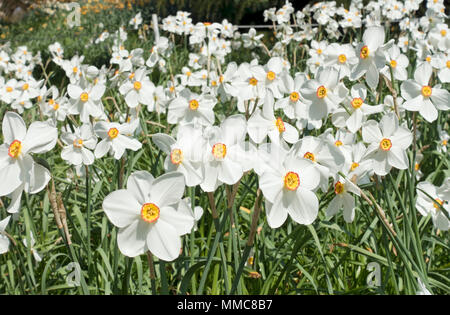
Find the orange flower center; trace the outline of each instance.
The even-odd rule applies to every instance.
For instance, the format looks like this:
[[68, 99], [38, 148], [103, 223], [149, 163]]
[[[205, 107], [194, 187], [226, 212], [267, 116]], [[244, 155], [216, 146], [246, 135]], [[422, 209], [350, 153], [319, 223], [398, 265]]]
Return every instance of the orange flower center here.
[[22, 145], [20, 141], [18, 140], [14, 140], [10, 145], [9, 147], [8, 154], [10, 157], [18, 159], [16, 158], [18, 158], [20, 154], [22, 149]]
[[359, 163], [355, 162], [354, 161], [351, 165], [351, 171], [354, 171], [359, 165]]
[[351, 102], [352, 107], [355, 109], [356, 109], [360, 108], [363, 104], [363, 100], [360, 98], [354, 98]]
[[290, 100], [293, 102], [297, 102], [299, 99], [299, 93], [297, 92], [292, 92], [290, 95]]
[[179, 165], [183, 160], [183, 152], [179, 149], [174, 149], [171, 151], [170, 158], [172, 163], [176, 165]]
[[258, 82], [259, 81], [255, 78], [253, 77], [249, 79], [249, 84], [253, 86], [256, 86]]
[[360, 51], [360, 57], [361, 59], [365, 59], [369, 57], [369, 48], [367, 46], [363, 46]]
[[138, 81], [135, 81], [133, 85], [134, 89], [138, 91], [142, 88], [142, 84]]
[[342, 184], [339, 180], [335, 185], [335, 190], [334, 188], [335, 194], [340, 194], [344, 192], [344, 184]]
[[338, 56], [338, 61], [341, 63], [345, 63], [347, 59], [345, 54], [342, 54]]
[[431, 96], [432, 92], [432, 88], [429, 86], [423, 86], [421, 90], [421, 92], [424, 97], [428, 97]]
[[109, 133], [107, 133], [110, 138], [111, 139], [112, 139], [116, 138], [119, 134], [119, 132], [117, 128], [110, 128], [108, 132]]
[[189, 101], [189, 108], [192, 110], [197, 110], [197, 109], [199, 106], [199, 102], [197, 100], [193, 99]]
[[327, 89], [322, 85], [317, 88], [317, 90], [316, 94], [319, 99], [324, 99], [322, 98], [326, 97], [327, 93]]
[[390, 63], [391, 67], [394, 68], [397, 66], [397, 62], [395, 60], [391, 60]]
[[227, 152], [226, 145], [222, 143], [216, 143], [212, 148], [212, 153], [215, 158], [219, 159], [223, 159], [226, 155]]
[[89, 97], [88, 93], [84, 92], [80, 95], [80, 100], [83, 102], [87, 102], [89, 98]]
[[298, 174], [294, 172], [287, 172], [284, 178], [284, 187], [289, 190], [294, 191], [298, 188], [300, 184], [300, 180]]
[[391, 149], [392, 145], [392, 143], [390, 139], [385, 138], [381, 140], [380, 144], [380, 148], [384, 151], [389, 151]]
[[314, 162], [315, 160], [315, 156], [314, 154], [310, 152], [307, 152], [304, 154], [304, 158], [308, 159]]
[[286, 128], [285, 127], [283, 120], [279, 117], [278, 117], [275, 122], [275, 124], [277, 128], [280, 133], [284, 132]]
[[81, 139], [75, 139], [73, 142], [73, 146], [77, 148], [81, 148], [83, 145], [83, 140]]
[[335, 146], [337, 146], [338, 147], [343, 145], [342, 141], [338, 140], [336, 141], [335, 142]]
[[157, 221], [159, 219], [160, 215], [160, 211], [159, 207], [152, 203], [146, 203], [142, 206], [141, 211], [141, 216], [143, 220], [149, 223], [153, 223]]

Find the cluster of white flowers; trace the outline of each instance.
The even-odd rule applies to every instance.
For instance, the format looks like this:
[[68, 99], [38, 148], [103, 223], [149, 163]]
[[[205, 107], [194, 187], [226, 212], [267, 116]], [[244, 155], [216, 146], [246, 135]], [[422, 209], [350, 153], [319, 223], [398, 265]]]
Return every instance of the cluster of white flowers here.
[[[97, 67], [83, 63], [83, 55], [64, 60], [64, 50], [58, 42], [49, 47], [54, 63], [64, 71], [68, 84], [64, 90], [48, 85], [48, 78], [38, 81], [32, 77], [33, 68], [41, 59], [20, 46], [14, 54], [7, 46], [0, 48], [0, 100], [19, 113], [7, 112], [3, 120], [4, 143], [0, 148], [0, 180], [0, 195], [12, 198], [8, 212], [19, 212], [21, 192], [36, 193], [46, 187], [51, 175], [47, 169], [33, 160], [30, 153], [38, 154], [53, 150], [59, 134], [62, 160], [79, 168], [89, 165], [109, 154], [116, 159], [126, 157], [127, 150], [137, 151], [143, 149], [140, 140], [142, 118], [150, 111], [166, 116], [167, 124], [176, 125], [172, 134], [160, 133], [152, 135], [151, 140], [166, 156], [164, 167], [167, 173], [157, 178], [145, 171], [138, 171], [129, 176], [126, 188], [111, 193], [104, 199], [103, 208], [110, 221], [119, 228], [118, 245], [124, 255], [135, 256], [149, 250], [159, 258], [170, 261], [178, 257], [181, 247], [180, 236], [190, 232], [199, 216], [191, 210], [183, 196], [185, 188], [199, 185], [204, 192], [214, 192], [220, 185], [235, 185], [246, 172], [254, 171], [258, 175], [260, 188], [264, 196], [267, 221], [270, 227], [278, 228], [290, 217], [299, 224], [312, 224], [319, 214], [318, 191], [326, 192], [331, 188], [336, 193], [325, 212], [330, 218], [343, 208], [345, 221], [352, 222], [355, 216], [355, 197], [361, 194], [359, 185], [369, 183], [373, 176], [386, 176], [392, 168], [404, 170], [409, 168], [408, 151], [413, 141], [413, 133], [406, 123], [407, 111], [416, 111], [429, 123], [436, 121], [440, 112], [450, 110], [450, 93], [441, 85], [450, 82], [450, 39], [442, 0], [427, 1], [426, 17], [414, 17], [422, 0], [375, 0], [363, 9], [362, 1], [352, 1], [348, 10], [331, 2], [320, 2], [296, 12], [288, 1], [282, 8], [266, 10], [264, 17], [275, 25], [276, 42], [270, 51], [253, 28], [241, 36], [230, 22], [193, 24], [188, 12], [181, 12], [163, 19], [163, 28], [170, 36], [157, 38], [150, 53], [138, 48], [127, 51], [127, 32], [123, 26], [114, 34], [104, 33], [102, 41], [109, 35], [112, 39], [110, 67]], [[450, 184], [448, 180], [439, 189], [426, 182], [418, 184], [417, 208], [423, 216], [431, 213], [435, 225], [442, 230], [449, 230], [449, 222], [442, 210], [449, 212]], [[173, 73], [170, 64], [175, 36], [187, 36], [189, 44], [189, 57], [180, 73]], [[304, 72], [295, 72], [297, 60], [288, 60], [287, 47], [293, 40], [295, 50], [305, 49], [308, 55]], [[107, 112], [104, 105], [111, 89], [123, 98], [122, 112]], [[34, 122], [27, 128], [20, 114], [37, 104], [44, 122]], [[234, 49], [243, 49], [253, 60], [239, 64], [226, 58]], [[386, 23], [395, 23], [405, 30], [403, 35], [386, 39]], [[155, 83], [148, 75], [157, 69], [162, 73], [170, 71], [170, 81]], [[440, 131], [439, 150], [447, 155], [448, 125]], [[397, 82], [397, 93], [380, 98], [379, 86], [386, 83], [394, 93]], [[128, 23], [135, 30], [144, 22], [139, 13]], [[363, 28], [360, 41], [351, 38], [350, 29]], [[333, 127], [318, 133], [330, 118]], [[5, 228], [10, 217], [0, 222], [0, 231]], [[219, 113], [218, 107], [224, 107], [229, 117]], [[319, 40], [320, 28], [328, 35]], [[320, 25], [313, 28], [311, 17]], [[418, 58], [408, 59], [412, 52]]]

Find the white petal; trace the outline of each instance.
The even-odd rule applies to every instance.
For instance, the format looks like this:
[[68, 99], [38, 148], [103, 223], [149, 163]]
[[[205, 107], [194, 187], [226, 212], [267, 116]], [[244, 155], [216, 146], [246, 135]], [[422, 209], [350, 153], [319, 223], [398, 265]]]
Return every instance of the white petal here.
[[152, 253], [157, 257], [162, 260], [167, 261], [173, 261], [179, 256], [181, 248], [181, 239], [174, 226], [162, 220], [159, 220], [151, 227], [147, 237], [147, 246]]

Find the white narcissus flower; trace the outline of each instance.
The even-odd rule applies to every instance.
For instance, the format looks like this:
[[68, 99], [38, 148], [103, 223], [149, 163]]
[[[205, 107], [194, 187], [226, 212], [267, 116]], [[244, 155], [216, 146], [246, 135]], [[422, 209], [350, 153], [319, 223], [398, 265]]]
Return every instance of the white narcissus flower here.
[[180, 172], [185, 176], [186, 186], [191, 187], [198, 185], [203, 181], [203, 176], [204, 170], [202, 162], [205, 142], [203, 138], [201, 129], [196, 128], [191, 125], [186, 125], [184, 126], [179, 126], [176, 140], [172, 137], [163, 133], [157, 133], [152, 136], [152, 140], [167, 156], [164, 162], [164, 166], [167, 171], [176, 171]]
[[293, 155], [307, 159], [313, 162], [313, 166], [318, 172], [320, 189], [324, 192], [326, 192], [328, 188], [328, 178], [331, 176], [335, 176], [339, 170], [341, 170], [345, 162], [345, 156], [336, 145], [328, 140], [310, 136], [305, 136], [292, 146], [291, 151]]
[[[446, 195], [444, 191], [445, 188], [443, 184], [441, 187], [437, 187], [428, 182], [420, 182], [417, 186], [416, 190], [418, 196], [416, 202], [416, 209], [424, 216], [431, 215], [432, 221], [434, 226], [442, 231], [446, 231], [450, 229], [450, 222], [447, 217], [450, 213], [450, 207], [449, 200], [445, 200]], [[447, 210], [447, 216], [442, 212]]]
[[69, 84], [67, 90], [70, 97], [71, 104], [68, 110], [70, 114], [80, 114], [80, 120], [84, 123], [89, 123], [89, 116], [96, 118], [100, 117], [104, 114], [103, 110], [103, 106], [101, 100], [106, 88], [103, 84], [90, 85], [82, 80], [79, 85]]
[[125, 96], [126, 103], [129, 107], [134, 108], [138, 106], [139, 104], [150, 105], [153, 99], [153, 94], [155, 87], [148, 77], [145, 68], [141, 68], [136, 70], [136, 72], [130, 74], [127, 81], [120, 86], [119, 90], [121, 94]]
[[406, 100], [402, 105], [406, 110], [413, 111], [418, 111], [428, 122], [432, 122], [436, 120], [438, 116], [438, 112], [437, 109], [445, 111], [450, 110], [450, 94], [447, 90], [439, 88], [441, 86], [430, 86], [429, 81], [432, 74], [432, 68], [428, 62], [424, 62], [416, 68], [414, 75], [414, 80], [408, 80], [402, 83], [401, 90], [402, 97]]
[[333, 113], [332, 118], [333, 124], [337, 127], [342, 128], [346, 126], [350, 132], [355, 133], [361, 128], [362, 124], [366, 119], [369, 115], [383, 111], [383, 105], [378, 105], [372, 106], [365, 103], [366, 98], [367, 94], [366, 88], [361, 84], [357, 84], [352, 86], [350, 95], [343, 104], [344, 108], [340, 108]]
[[[298, 223], [307, 225], [312, 223], [317, 218], [319, 204], [318, 199], [313, 191], [319, 186], [320, 174], [314, 167], [313, 163], [306, 159], [288, 154], [279, 153], [281, 154], [271, 154], [272, 158], [279, 157], [279, 160], [270, 162], [276, 167], [266, 168], [259, 178], [259, 185], [266, 200], [266, 212], [268, 224], [272, 228], [278, 228], [284, 223], [289, 214], [294, 221]], [[276, 150], [274, 146], [270, 147]]]
[[209, 138], [205, 147], [205, 156], [204, 160], [205, 170], [205, 175], [204, 180], [201, 184], [201, 188], [207, 192], [213, 192], [222, 183], [232, 185], [239, 181], [245, 171], [249, 170], [247, 158], [247, 151], [245, 147], [245, 139], [247, 128], [247, 124], [244, 115], [237, 114], [226, 118], [219, 127], [215, 126], [211, 127], [207, 130]]
[[344, 220], [348, 223], [353, 222], [355, 213], [355, 202], [353, 194], [360, 196], [360, 191], [357, 186], [353, 184], [350, 180], [341, 178], [335, 182], [334, 187], [335, 196], [330, 202], [326, 211], [326, 215], [330, 217], [335, 215], [342, 207], [343, 209]]
[[0, 221], [0, 254], [4, 254], [4, 253], [8, 252], [9, 249], [10, 241], [7, 235], [5, 235], [5, 230], [11, 218], [11, 216], [9, 216], [4, 219]]
[[102, 139], [97, 145], [94, 152], [96, 158], [101, 158], [111, 150], [115, 159], [119, 159], [124, 155], [126, 148], [137, 152], [143, 145], [136, 139], [132, 138], [135, 130], [139, 124], [139, 119], [135, 119], [130, 123], [111, 123], [103, 121], [99, 122], [94, 125], [94, 131], [96, 135]]
[[348, 91], [342, 84], [339, 84], [339, 78], [338, 71], [335, 69], [330, 67], [324, 68], [319, 68], [315, 79], [306, 81], [303, 85], [300, 92], [310, 103], [307, 110], [309, 119], [314, 121], [321, 120], [336, 109], [338, 105], [343, 99], [347, 95]]
[[378, 26], [373, 26], [366, 29], [363, 35], [362, 42], [357, 46], [356, 53], [359, 57], [359, 61], [352, 71], [349, 78], [353, 81], [358, 79], [366, 73], [366, 82], [373, 90], [377, 87], [379, 80], [379, 69], [384, 68], [386, 59], [381, 49], [385, 39], [385, 32], [384, 27]]
[[370, 144], [363, 158], [368, 158], [372, 159], [372, 166], [374, 171], [377, 175], [384, 176], [388, 174], [393, 166], [398, 169], [408, 169], [408, 158], [406, 152], [407, 148], [412, 144], [412, 134], [407, 128], [400, 126], [397, 118], [394, 113], [384, 115], [379, 123], [373, 120], [370, 120], [365, 123], [362, 128], [362, 133], [363, 141]]
[[185, 89], [180, 92], [178, 97], [171, 101], [168, 107], [168, 112], [167, 121], [171, 124], [182, 124], [197, 123], [204, 126], [213, 124], [215, 119], [213, 108], [217, 102], [216, 98], [210, 95], [192, 93], [189, 89]]
[[339, 75], [339, 80], [350, 75], [351, 69], [358, 61], [353, 48], [350, 44], [339, 45], [338, 43], [331, 43], [326, 49], [325, 54], [326, 56], [324, 66], [331, 66], [335, 67], [338, 71]]
[[184, 176], [179, 172], [173, 172], [167, 173], [155, 179], [148, 171], [136, 171], [128, 179], [126, 189], [120, 189], [109, 194], [104, 200], [102, 206], [109, 220], [119, 229], [117, 239], [118, 246], [123, 255], [135, 257], [149, 251], [161, 260], [168, 261], [173, 261], [179, 256], [182, 246], [180, 236], [191, 232], [194, 222], [194, 217], [176, 209], [182, 199], [185, 188]]
[[298, 140], [298, 133], [297, 129], [288, 123], [283, 121], [281, 117], [275, 118], [273, 109], [274, 105], [274, 99], [271, 91], [267, 91], [262, 112], [258, 107], [249, 119], [247, 123], [248, 127], [247, 128], [250, 138], [256, 143], [261, 143], [268, 135], [272, 143], [282, 146], [287, 146], [286, 142], [293, 143]]
[[303, 73], [297, 73], [294, 80], [287, 72], [282, 75], [282, 83], [280, 86], [280, 90], [286, 94], [289, 94], [289, 96], [280, 99], [276, 101], [274, 109], [276, 110], [280, 108], [282, 109], [288, 118], [293, 119], [301, 116], [300, 113], [306, 111], [306, 105], [304, 102], [303, 96], [301, 96], [300, 91], [301, 86], [307, 81], [307, 76]]
[[[97, 143], [97, 139], [92, 129], [92, 125], [90, 124], [84, 124], [80, 127], [75, 127], [74, 132], [65, 132], [61, 135], [61, 139], [64, 144], [66, 144], [62, 150], [61, 157], [69, 163], [73, 165], [90, 165], [94, 163], [95, 157], [91, 150], [94, 150]], [[70, 130], [70, 128], [68, 127], [65, 129]]]
[[19, 211], [21, 196], [23, 191], [32, 194], [39, 192], [45, 187], [50, 179], [50, 173], [47, 168], [35, 162], [29, 153], [38, 154], [48, 152], [55, 146], [57, 138], [57, 129], [51, 126], [46, 122], [37, 121], [32, 123], [27, 130], [26, 126], [22, 118], [17, 113], [11, 112], [6, 112], [3, 120], [2, 127], [4, 142], [0, 147], [0, 179], [0, 196], [10, 195], [12, 200], [7, 212], [15, 213]]
[[[386, 58], [386, 62], [390, 65], [394, 79], [398, 80], [403, 81], [407, 79], [407, 72], [406, 68], [407, 68], [409, 64], [409, 60], [405, 55], [401, 54], [400, 49], [397, 45], [394, 45], [388, 49], [385, 54]], [[388, 66], [385, 66], [380, 72], [385, 76], [391, 80], [390, 70]]]

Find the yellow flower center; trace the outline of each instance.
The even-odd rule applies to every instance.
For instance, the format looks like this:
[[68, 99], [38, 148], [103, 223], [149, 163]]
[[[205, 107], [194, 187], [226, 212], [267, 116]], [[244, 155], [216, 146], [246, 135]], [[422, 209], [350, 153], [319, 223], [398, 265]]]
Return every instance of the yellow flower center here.
[[271, 81], [272, 81], [276, 78], [276, 74], [272, 71], [269, 71], [266, 76], [267, 76], [267, 79]]
[[290, 100], [293, 102], [297, 102], [299, 99], [299, 93], [297, 92], [292, 92], [290, 95]]
[[83, 140], [81, 139], [75, 139], [73, 142], [73, 146], [77, 148], [81, 148], [83, 145]]
[[170, 158], [172, 163], [176, 165], [179, 165], [183, 160], [183, 152], [179, 149], [174, 149], [171, 151]]
[[134, 78], [135, 77], [135, 73], [134, 72], [130, 74], [129, 77], [130, 80]]
[[444, 29], [440, 31], [441, 36], [444, 37], [445, 37], [447, 33], [448, 32]]
[[285, 127], [283, 120], [279, 117], [278, 117], [275, 122], [275, 125], [280, 133], [284, 132], [286, 128]]
[[338, 147], [343, 145], [342, 141], [338, 140], [336, 141], [335, 142], [335, 146], [337, 146]]
[[223, 83], [224, 79], [224, 76], [222, 75], [220, 75], [219, 80], [220, 83]]
[[446, 61], [446, 67], [449, 68], [450, 68], [450, 60]]
[[212, 87], [213, 86], [217, 86], [217, 81], [213, 80], [211, 82]]
[[259, 81], [255, 78], [253, 77], [249, 79], [249, 84], [253, 86], [256, 86], [258, 82]]
[[284, 178], [284, 187], [289, 190], [294, 191], [298, 188], [300, 184], [300, 180], [298, 174], [294, 172], [287, 172]]
[[391, 67], [394, 68], [397, 66], [397, 62], [395, 60], [391, 60], [390, 63]]
[[384, 151], [389, 151], [391, 149], [392, 145], [392, 143], [390, 139], [385, 138], [380, 141], [380, 148]]
[[76, 73], [78, 72], [78, 68], [77, 67], [73, 67], [73, 72]]
[[141, 89], [142, 85], [139, 81], [135, 81], [133, 85], [134, 89], [138, 91], [139, 90]]
[[141, 211], [141, 218], [145, 221], [149, 223], [153, 223], [155, 222], [159, 219], [160, 215], [160, 211], [159, 207], [152, 203], [146, 203], [142, 206]]
[[335, 194], [340, 194], [344, 192], [344, 184], [342, 184], [339, 180], [335, 185], [335, 190], [334, 188]]
[[423, 86], [421, 90], [421, 92], [424, 97], [428, 97], [431, 96], [432, 92], [432, 88], [429, 86]]
[[440, 206], [442, 206], [444, 202], [442, 202], [444, 201], [438, 198], [436, 198], [434, 203], [433, 204], [434, 208], [438, 210], [440, 209]]
[[431, 57], [429, 56], [428, 56], [424, 59], [428, 62], [432, 61], [431, 60]]
[[8, 92], [12, 92], [13, 90], [13, 88], [8, 86], [7, 88], [6, 86], [6, 91]]
[[119, 132], [117, 128], [110, 128], [108, 132], [109, 133], [107, 133], [110, 138], [111, 139], [112, 139], [116, 138], [119, 134]]
[[55, 103], [53, 99], [50, 99], [48, 103], [49, 105], [53, 105]]
[[60, 105], [57, 103], [56, 102], [53, 106], [53, 110], [55, 110], [55, 111], [59, 109]]
[[307, 159], [308, 159], [314, 162], [315, 160], [315, 156], [314, 154], [310, 152], [306, 152], [304, 155], [304, 158]]
[[363, 100], [360, 98], [354, 98], [351, 102], [352, 107], [355, 109], [356, 109], [360, 108], [363, 104]]
[[322, 50], [320, 48], [318, 49], [317, 50], [317, 54], [320, 54], [318, 55], [322, 54]]
[[359, 163], [355, 162], [354, 161], [351, 165], [351, 171], [354, 171], [359, 165]]
[[442, 146], [446, 146], [448, 142], [449, 141], [445, 139], [443, 140], [442, 141]]
[[87, 102], [89, 98], [89, 97], [88, 93], [84, 92], [80, 95], [80, 100], [83, 102]]
[[327, 93], [327, 90], [323, 85], [319, 87], [318, 86], [316, 94], [319, 99], [324, 99], [322, 98], [326, 97]]
[[222, 143], [216, 143], [212, 148], [212, 153], [215, 158], [222, 159], [225, 157], [227, 152], [226, 145]]
[[22, 86], [22, 90], [25, 91], [29, 89], [29, 85], [30, 84], [26, 83]]
[[192, 73], [189, 71], [187, 71], [186, 74], [186, 76], [190, 77]]
[[13, 158], [18, 158], [20, 154], [22, 149], [22, 145], [20, 141], [16, 140], [15, 140], [9, 145], [8, 155]]
[[189, 108], [192, 110], [197, 110], [197, 109], [199, 106], [199, 102], [197, 100], [193, 99], [189, 101]]
[[360, 57], [361, 59], [365, 59], [369, 57], [369, 48], [367, 46], [363, 46], [360, 51]]
[[420, 168], [420, 164], [416, 162], [415, 165], [414, 169], [416, 170], [414, 171], [418, 171]]
[[338, 61], [341, 63], [345, 63], [347, 59], [345, 54], [342, 54], [338, 56]]

